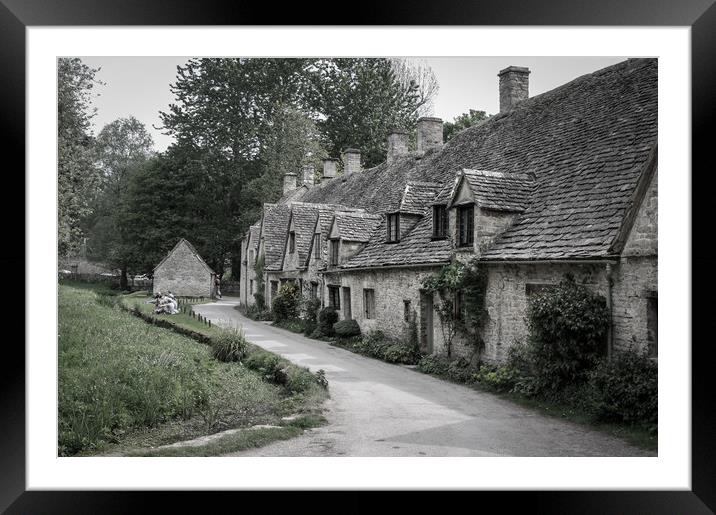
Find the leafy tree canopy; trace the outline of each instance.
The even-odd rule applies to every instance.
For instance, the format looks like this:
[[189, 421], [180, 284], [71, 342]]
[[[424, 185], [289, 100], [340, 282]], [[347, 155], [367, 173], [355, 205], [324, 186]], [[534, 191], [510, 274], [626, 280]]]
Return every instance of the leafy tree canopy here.
[[457, 133], [469, 127], [478, 125], [489, 119], [491, 115], [487, 115], [485, 111], [481, 111], [470, 109], [468, 113], [464, 113], [454, 118], [452, 122], [445, 122], [443, 128], [443, 133], [445, 141], [449, 140]]

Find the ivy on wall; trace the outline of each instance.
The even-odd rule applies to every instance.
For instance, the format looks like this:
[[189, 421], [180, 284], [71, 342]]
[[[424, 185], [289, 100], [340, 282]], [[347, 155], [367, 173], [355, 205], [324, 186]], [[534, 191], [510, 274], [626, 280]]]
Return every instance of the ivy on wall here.
[[423, 287], [428, 293], [438, 294], [439, 300], [435, 306], [440, 322], [443, 338], [445, 342], [448, 358], [452, 356], [452, 346], [455, 336], [461, 334], [473, 345], [475, 352], [481, 353], [484, 347], [481, 331], [487, 319], [487, 312], [485, 306], [485, 300], [487, 284], [487, 273], [474, 258], [470, 263], [466, 264], [456, 261], [444, 266], [440, 270], [423, 281]]

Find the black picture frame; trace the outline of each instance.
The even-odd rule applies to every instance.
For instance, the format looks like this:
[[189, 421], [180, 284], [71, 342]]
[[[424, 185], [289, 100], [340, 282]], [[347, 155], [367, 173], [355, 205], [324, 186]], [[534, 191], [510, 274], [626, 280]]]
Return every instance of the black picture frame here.
[[[0, 136], [6, 182], [18, 199], [25, 190], [24, 175], [17, 172], [25, 168], [25, 30], [27, 26], [100, 25], [344, 25], [420, 25], [691, 26], [692, 60], [692, 170], [702, 170], [698, 174], [683, 170], [684, 180], [692, 180], [692, 277], [708, 278], [716, 263], [716, 256], [709, 251], [713, 220], [712, 195], [713, 174], [706, 170], [707, 161], [713, 169], [709, 128], [716, 112], [716, 7], [713, 0], [603, 0], [599, 2], [580, 0], [486, 0], [467, 3], [454, 0], [406, 2], [402, 5], [378, 0], [363, 1], [344, 12], [338, 4], [273, 3], [209, 0], [128, 0], [111, 2], [95, 0], [0, 0]], [[498, 501], [503, 507], [524, 504], [531, 513], [616, 513], [687, 514], [716, 512], [716, 410], [711, 337], [708, 325], [716, 304], [703, 287], [692, 288], [692, 312], [692, 487], [691, 491], [481, 492], [480, 503]], [[3, 421], [0, 437], [0, 509], [12, 513], [117, 513], [149, 511], [152, 501], [160, 501], [163, 511], [186, 511], [196, 506], [195, 494], [168, 492], [115, 492], [25, 491], [25, 352], [15, 339], [6, 336], [0, 378], [0, 411]], [[17, 222], [20, 207], [4, 201], [5, 241], [14, 243], [1, 260], [8, 274], [6, 286], [16, 293], [6, 300], [4, 313], [19, 326], [17, 313], [25, 303], [24, 277], [27, 272], [25, 261], [25, 227]], [[272, 510], [291, 508], [293, 502], [275, 493], [272, 498]], [[218, 498], [230, 500], [239, 495], [247, 503], [247, 493], [219, 493]], [[360, 509], [361, 500], [346, 503], [352, 512]], [[414, 503], [424, 503], [422, 493], [411, 496]], [[668, 342], [674, 345], [687, 345], [691, 342]]]

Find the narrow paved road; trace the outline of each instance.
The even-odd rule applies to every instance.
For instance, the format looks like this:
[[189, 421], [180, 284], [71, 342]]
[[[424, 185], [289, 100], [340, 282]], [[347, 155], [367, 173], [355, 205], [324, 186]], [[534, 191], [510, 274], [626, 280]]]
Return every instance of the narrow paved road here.
[[239, 453], [233, 456], [569, 456], [648, 456], [657, 454], [636, 448], [621, 440], [560, 419], [548, 417], [495, 396], [431, 377], [405, 367], [381, 362], [244, 317], [234, 309], [238, 299], [226, 298], [220, 302], [195, 306], [195, 310], [221, 326], [242, 326], [248, 340], [313, 371], [325, 369], [332, 398], [326, 403], [328, 424], [294, 439]]

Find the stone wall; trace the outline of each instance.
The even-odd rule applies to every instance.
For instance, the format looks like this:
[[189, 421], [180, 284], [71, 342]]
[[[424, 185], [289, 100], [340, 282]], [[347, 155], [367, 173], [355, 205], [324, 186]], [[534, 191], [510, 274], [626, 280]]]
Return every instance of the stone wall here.
[[622, 253], [625, 256], [654, 256], [658, 255], [658, 180], [656, 170], [640, 207]]
[[[423, 280], [436, 271], [437, 267], [421, 268], [394, 268], [381, 270], [347, 271], [326, 274], [323, 295], [328, 300], [328, 286], [350, 287], [351, 291], [351, 306], [352, 316], [359, 324], [364, 334], [371, 330], [380, 330], [391, 337], [406, 338], [409, 326], [404, 317], [404, 301], [410, 301], [410, 316], [416, 320], [420, 331], [420, 292]], [[437, 313], [433, 312], [433, 347], [436, 353], [442, 353], [444, 349], [443, 340]], [[373, 289], [375, 293], [375, 318], [365, 319], [364, 289]], [[341, 308], [338, 318], [345, 319], [343, 297], [341, 297]]]
[[180, 243], [161, 265], [154, 272], [154, 293], [171, 291], [178, 296], [211, 296], [213, 287], [213, 279], [212, 275], [185, 243]]
[[648, 344], [649, 305], [650, 299], [656, 299], [658, 290], [658, 181], [656, 170], [643, 199], [624, 247], [618, 268], [615, 270], [613, 296], [614, 348], [618, 350], [631, 347], [639, 349], [645, 348]]
[[586, 284], [590, 289], [606, 297], [607, 292], [606, 271], [605, 265], [583, 265], [535, 264], [531, 265], [511, 264], [495, 264], [488, 266], [488, 283], [486, 295], [486, 306], [488, 314], [488, 320], [483, 332], [485, 343], [485, 359], [494, 362], [503, 361], [507, 356], [507, 349], [517, 341], [526, 341], [528, 334], [526, 319], [528, 302], [527, 284], [558, 284], [568, 272], [573, 274], [577, 282]]
[[625, 350], [631, 347], [636, 350], [643, 350], [647, 348], [649, 336], [648, 331], [648, 305], [650, 297], [656, 297], [658, 285], [657, 258], [653, 256], [622, 257], [619, 264], [615, 269], [612, 295], [613, 307], [613, 343], [615, 351]]

